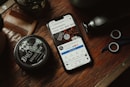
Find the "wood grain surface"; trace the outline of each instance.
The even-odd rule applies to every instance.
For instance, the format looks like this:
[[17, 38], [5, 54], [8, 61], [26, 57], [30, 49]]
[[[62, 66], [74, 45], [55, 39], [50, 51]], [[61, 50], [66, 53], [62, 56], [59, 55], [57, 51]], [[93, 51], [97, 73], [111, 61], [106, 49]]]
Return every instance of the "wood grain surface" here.
[[[5, 25], [4, 29], [3, 27], [3, 32], [7, 35], [8, 39], [7, 47], [5, 52], [1, 58], [0, 65], [0, 87], [106, 87], [116, 78], [124, 71], [129, 67], [130, 63], [130, 45], [123, 46], [118, 53], [114, 54], [107, 51], [103, 53], [101, 53], [102, 48], [108, 44], [112, 40], [109, 35], [108, 31], [104, 29], [104, 33], [100, 32], [100, 33], [93, 35], [87, 35], [82, 25], [83, 20], [84, 21], [88, 21], [89, 17], [91, 17], [91, 15], [89, 15], [79, 10], [72, 6], [69, 0], [49, 0], [50, 6], [46, 15], [45, 14], [43, 18], [37, 20], [35, 19], [30, 19], [27, 21], [24, 20], [28, 17], [23, 15], [24, 17], [12, 15], [8, 13], [12, 10], [10, 9], [17, 7], [16, 4], [5, 12], [3, 14]], [[47, 29], [46, 25], [48, 21], [56, 17], [66, 14], [67, 13], [71, 13], [74, 17], [75, 18], [84, 38], [86, 44], [89, 50], [91, 56], [93, 60], [93, 64], [77, 69], [70, 73], [66, 72], [64, 69], [54, 44], [48, 29]], [[41, 70], [34, 73], [24, 71], [17, 65], [14, 59], [13, 53], [13, 49], [18, 40], [27, 35], [30, 35], [33, 34], [40, 36], [46, 40], [50, 46], [52, 51], [52, 55], [49, 59], [46, 65]], [[18, 24], [19, 25], [12, 24], [15, 23], [4, 19], [8, 16], [13, 16], [15, 21], [19, 20], [24, 21], [24, 26], [26, 27], [29, 24], [28, 28], [31, 28], [27, 30], [23, 28], [23, 23], [22, 25]], [[122, 31], [123, 35], [130, 36], [130, 26], [125, 26], [120, 28], [121, 32]], [[36, 21], [38, 23], [35, 23], [31, 22], [31, 24], [30, 24], [30, 20], [32, 21]], [[31, 30], [32, 32], [28, 34]], [[25, 14], [28, 15], [29, 17], [29, 14]]]

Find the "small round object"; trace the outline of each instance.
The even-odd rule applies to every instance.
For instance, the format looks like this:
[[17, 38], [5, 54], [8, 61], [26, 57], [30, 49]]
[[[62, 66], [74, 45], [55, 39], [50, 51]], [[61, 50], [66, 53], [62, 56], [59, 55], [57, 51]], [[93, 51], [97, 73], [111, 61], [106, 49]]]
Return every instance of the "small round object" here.
[[110, 35], [113, 39], [117, 39], [121, 38], [121, 32], [118, 30], [113, 30]]
[[119, 51], [119, 44], [116, 42], [111, 42], [108, 46], [109, 51], [113, 53], [115, 53]]
[[29, 35], [31, 36], [26, 36], [21, 39], [16, 45], [14, 49], [14, 54], [17, 64], [24, 69], [29, 70], [38, 69], [44, 66], [47, 61], [48, 57], [49, 59], [50, 52], [50, 48], [48, 44], [44, 39], [39, 36], [33, 35]]
[[64, 34], [64, 38], [65, 40], [69, 40], [70, 39], [70, 35], [68, 34]]

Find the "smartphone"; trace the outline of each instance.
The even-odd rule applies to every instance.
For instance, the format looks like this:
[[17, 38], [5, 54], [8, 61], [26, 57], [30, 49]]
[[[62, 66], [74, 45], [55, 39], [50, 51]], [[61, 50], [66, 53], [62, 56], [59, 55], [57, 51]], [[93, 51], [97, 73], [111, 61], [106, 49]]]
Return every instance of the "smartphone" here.
[[47, 26], [49, 29], [51, 33], [53, 40], [58, 51], [63, 64], [65, 69], [68, 70], [72, 70], [76, 68], [80, 67], [87, 64], [91, 62], [91, 58], [89, 54], [85, 44], [82, 37], [81, 33], [73, 18], [71, 14], [68, 14], [64, 15], [58, 18], [54, 19], [51, 20], [47, 25]]

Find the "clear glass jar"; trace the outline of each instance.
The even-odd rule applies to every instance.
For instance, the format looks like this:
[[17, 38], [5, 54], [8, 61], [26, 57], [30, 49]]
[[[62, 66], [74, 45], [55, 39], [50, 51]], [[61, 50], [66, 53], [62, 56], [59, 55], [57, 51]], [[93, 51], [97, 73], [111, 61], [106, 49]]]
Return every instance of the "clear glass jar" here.
[[15, 1], [19, 6], [22, 10], [26, 12], [30, 15], [37, 18], [40, 17], [41, 17], [46, 14], [49, 8], [49, 4], [47, 0], [15, 0]]

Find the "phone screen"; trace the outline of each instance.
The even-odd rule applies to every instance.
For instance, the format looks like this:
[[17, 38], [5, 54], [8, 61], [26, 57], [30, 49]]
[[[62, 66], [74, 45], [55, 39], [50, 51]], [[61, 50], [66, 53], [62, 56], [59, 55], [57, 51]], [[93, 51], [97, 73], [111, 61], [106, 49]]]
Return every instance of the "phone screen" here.
[[86, 48], [84, 43], [80, 32], [73, 19], [71, 15], [64, 15], [66, 16], [62, 16], [64, 17], [58, 20], [53, 20], [48, 23], [48, 27], [50, 28], [50, 31], [53, 37], [55, 45], [56, 45], [57, 49], [58, 50], [64, 65], [66, 69], [67, 70], [71, 70], [86, 64], [92, 61], [91, 60], [91, 59]]

